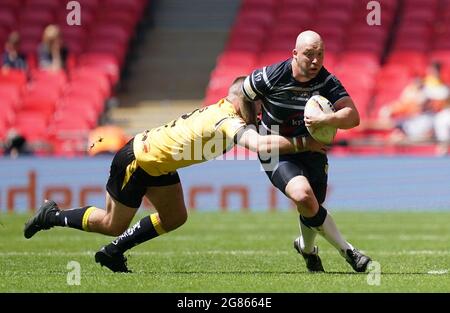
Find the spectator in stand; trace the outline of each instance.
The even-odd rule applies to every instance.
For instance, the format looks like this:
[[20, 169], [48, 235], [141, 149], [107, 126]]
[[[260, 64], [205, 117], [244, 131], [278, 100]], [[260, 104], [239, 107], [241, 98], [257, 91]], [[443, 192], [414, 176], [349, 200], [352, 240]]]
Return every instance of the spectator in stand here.
[[4, 155], [14, 159], [18, 158], [19, 156], [26, 155], [31, 155], [32, 151], [28, 145], [27, 141], [26, 141], [25, 137], [24, 137], [13, 129], [12, 129], [8, 132], [7, 136], [4, 149]]
[[42, 42], [38, 48], [38, 53], [39, 67], [42, 69], [54, 70], [56, 71], [60, 70], [65, 69], [68, 53], [68, 49], [64, 46], [62, 38], [61, 32], [58, 26], [54, 25], [48, 25], [45, 29], [43, 35]]
[[445, 105], [450, 93], [448, 86], [447, 87], [442, 78], [442, 66], [440, 62], [436, 61], [431, 63], [427, 69], [427, 73], [424, 79], [424, 93], [426, 97], [431, 101], [430, 105], [436, 112], [441, 110]]
[[424, 87], [424, 83], [421, 77], [415, 77], [403, 90], [400, 96], [397, 100], [390, 103], [380, 109], [379, 116], [382, 120], [401, 119], [407, 118], [414, 115], [419, 112], [427, 100], [426, 96], [423, 89]]
[[5, 50], [2, 57], [2, 69], [11, 69], [26, 70], [27, 66], [26, 67], [26, 62], [24, 56], [20, 52], [20, 36], [18, 32], [14, 30], [9, 36], [5, 44]]
[[434, 130], [436, 138], [438, 145], [436, 153], [439, 155], [444, 155], [448, 154], [448, 152], [450, 145], [450, 97], [446, 99], [445, 107], [441, 111], [436, 114], [434, 121]]
[[435, 115], [435, 109], [432, 105], [432, 101], [428, 96], [425, 90], [425, 79], [416, 76], [404, 89], [400, 95], [399, 99], [383, 107], [380, 111], [378, 119], [373, 121], [364, 121], [361, 125], [360, 129], [372, 130], [391, 131], [386, 141], [391, 144], [414, 144], [426, 142], [430, 142], [434, 140], [434, 132], [433, 127]]

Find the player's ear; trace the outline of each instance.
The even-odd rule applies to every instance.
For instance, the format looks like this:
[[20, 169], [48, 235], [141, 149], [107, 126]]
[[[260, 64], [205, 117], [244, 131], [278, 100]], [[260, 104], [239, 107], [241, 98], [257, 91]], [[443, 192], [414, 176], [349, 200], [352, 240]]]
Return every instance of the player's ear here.
[[255, 104], [253, 101], [249, 101], [245, 96], [241, 96], [240, 99], [240, 104], [239, 104], [241, 116], [247, 125], [256, 125], [257, 119], [257, 109]]

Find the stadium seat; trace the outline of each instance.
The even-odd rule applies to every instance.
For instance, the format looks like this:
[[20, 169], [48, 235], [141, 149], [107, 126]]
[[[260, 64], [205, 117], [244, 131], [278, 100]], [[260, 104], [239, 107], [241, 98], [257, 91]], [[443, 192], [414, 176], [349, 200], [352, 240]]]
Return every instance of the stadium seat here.
[[27, 8], [44, 10], [49, 11], [53, 11], [62, 6], [66, 7], [65, 6], [65, 3], [61, 3], [61, 1], [57, 0], [26, 0], [26, 6]]
[[253, 66], [256, 62], [257, 58], [257, 54], [250, 52], [230, 51], [226, 51], [217, 57], [217, 65], [220, 66]]
[[24, 9], [20, 10], [19, 19], [19, 23], [22, 25], [38, 25], [45, 26], [51, 24], [55, 21], [55, 17], [52, 12], [49, 11], [44, 8], [43, 9], [39, 8], [35, 8], [25, 7]]
[[436, 60], [441, 62], [441, 63], [450, 65], [450, 49], [446, 50], [435, 50], [431, 52], [430, 59], [432, 60]]
[[416, 75], [424, 75], [426, 67], [428, 63], [428, 59], [424, 53], [415, 51], [409, 51], [401, 50], [399, 51], [395, 51], [390, 54], [387, 60], [387, 64], [393, 64], [402, 65], [408, 68], [410, 72]]
[[0, 83], [0, 98], [2, 102], [1, 106], [9, 106], [13, 108], [18, 108], [21, 94], [20, 93], [21, 88], [14, 84], [4, 83]]
[[15, 120], [14, 127], [20, 134], [24, 136], [27, 140], [32, 141], [45, 138], [47, 133], [48, 123], [48, 117], [45, 113], [30, 111], [20, 111], [17, 115]]
[[80, 84], [85, 83], [87, 88], [92, 88], [94, 87], [100, 91], [104, 99], [108, 98], [111, 93], [111, 85], [106, 75], [102, 70], [94, 68], [86, 67], [78, 68], [71, 73], [71, 82]]
[[14, 11], [7, 9], [2, 9], [0, 6], [0, 27], [5, 29], [5, 32], [9, 33], [11, 31], [15, 28], [16, 22]]
[[1, 124], [6, 127], [7, 126], [13, 125], [15, 118], [16, 115], [14, 106], [8, 100], [1, 98], [0, 99], [0, 124]]
[[113, 55], [106, 53], [99, 53], [93, 52], [91, 53], [84, 53], [80, 56], [78, 60], [78, 64], [80, 68], [90, 68], [103, 73], [106, 75], [111, 85], [111, 86], [115, 86], [119, 80], [120, 76], [120, 66], [117, 58]]
[[77, 0], [80, 4], [84, 11], [86, 9], [92, 11], [97, 9], [100, 3], [100, 0]]
[[24, 71], [11, 69], [4, 71], [0, 71], [0, 84], [5, 83], [9, 84], [13, 84], [20, 88], [24, 86], [27, 81], [26, 73]]
[[271, 52], [269, 51], [261, 54], [260, 59], [259, 57], [258, 66], [256, 67], [260, 67], [269, 65], [283, 61], [291, 57], [292, 55], [290, 51], [275, 51]]

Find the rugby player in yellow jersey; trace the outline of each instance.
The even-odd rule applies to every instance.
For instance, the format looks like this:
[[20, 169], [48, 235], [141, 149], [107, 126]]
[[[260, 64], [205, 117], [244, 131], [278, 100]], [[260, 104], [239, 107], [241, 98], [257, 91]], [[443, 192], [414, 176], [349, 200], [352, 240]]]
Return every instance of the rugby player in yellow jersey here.
[[[90, 206], [61, 211], [54, 201], [46, 201], [40, 208], [36, 215], [25, 224], [24, 235], [28, 240], [38, 231], [58, 226], [67, 227], [119, 237], [99, 250], [95, 255], [95, 261], [115, 272], [129, 272], [124, 252], [132, 247], [177, 228], [187, 221], [187, 213], [177, 169], [208, 160], [218, 156], [231, 148], [235, 143], [256, 152], [279, 151], [279, 153], [291, 153], [309, 150], [325, 153], [326, 147], [311, 139], [302, 140], [295, 138], [287, 138], [275, 135], [262, 136], [257, 133], [256, 128], [247, 126], [256, 122], [255, 105], [244, 98], [242, 91], [244, 77], [239, 77], [232, 84], [226, 98], [213, 105], [198, 109], [160, 127], [139, 133], [115, 154], [111, 165], [110, 174], [106, 187], [106, 210]], [[144, 195], [150, 200], [157, 212], [145, 217], [129, 228], [130, 223], [141, 204]]]

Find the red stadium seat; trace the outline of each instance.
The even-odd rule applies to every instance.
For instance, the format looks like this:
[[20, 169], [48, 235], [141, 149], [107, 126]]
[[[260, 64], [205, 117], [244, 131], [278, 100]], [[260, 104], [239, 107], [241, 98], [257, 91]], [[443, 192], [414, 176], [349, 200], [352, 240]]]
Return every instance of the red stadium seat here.
[[100, 69], [93, 68], [89, 67], [82, 67], [78, 68], [71, 73], [71, 81], [73, 85], [76, 81], [77, 84], [86, 84], [86, 88], [96, 88], [102, 95], [105, 100], [110, 96], [111, 92], [111, 85], [106, 73]]
[[429, 43], [429, 39], [421, 38], [417, 40], [409, 38], [408, 39], [397, 41], [394, 46], [394, 51], [408, 51], [425, 52], [429, 49], [430, 45]]
[[51, 91], [45, 91], [52, 97], [59, 97], [67, 86], [67, 77], [65, 71], [60, 71], [42, 70], [36, 69], [38, 70], [31, 71], [32, 82], [29, 86], [29, 90], [33, 92], [40, 89], [43, 90], [47, 89], [51, 89]]
[[12, 103], [5, 99], [0, 98], [0, 124], [7, 126], [13, 124], [15, 117], [15, 112], [13, 104]]
[[236, 24], [238, 25], [244, 22], [250, 24], [257, 26], [263, 27], [267, 27], [273, 24], [274, 20], [274, 14], [270, 11], [268, 12], [264, 10], [260, 10], [256, 9], [257, 10], [245, 11], [243, 12], [236, 17], [235, 25]]
[[337, 28], [342, 25], [344, 25], [348, 24], [351, 20], [351, 11], [345, 11], [340, 9], [332, 11], [328, 9], [323, 11], [319, 11], [317, 17], [317, 22], [322, 24], [325, 23], [328, 25], [334, 24], [334, 27]]
[[109, 39], [103, 39], [96, 41], [91, 41], [86, 44], [85, 52], [91, 54], [91, 53], [100, 54], [108, 54], [114, 56], [120, 69], [125, 61], [125, 55], [127, 47], [122, 45], [119, 43], [110, 41]]
[[5, 9], [16, 11], [17, 11], [22, 7], [23, 3], [23, 1], [21, 0], [0, 0], [0, 12]]
[[229, 36], [228, 41], [232, 42], [233, 41], [243, 41], [252, 40], [257, 39], [255, 40], [262, 41], [267, 36], [267, 32], [261, 28], [243, 28], [237, 27], [239, 28], [233, 28]]
[[355, 67], [359, 70], [366, 73], [375, 74], [379, 70], [380, 66], [380, 61], [379, 57], [376, 53], [372, 52], [366, 52], [362, 51], [358, 52], [348, 51], [342, 55], [339, 59], [339, 63], [345, 66]]
[[266, 52], [262, 53], [258, 62], [259, 65], [256, 67], [260, 67], [269, 65], [284, 61], [292, 56], [292, 53], [289, 51], [278, 51], [274, 52]]
[[389, 55], [387, 62], [389, 64], [395, 64], [402, 65], [410, 69], [410, 71], [416, 75], [424, 75], [425, 71], [428, 61], [428, 59], [425, 54], [421, 52], [409, 51], [395, 51]]
[[9, 70], [0, 70], [0, 84], [5, 83], [13, 84], [17, 86], [18, 87], [23, 87], [27, 81], [26, 73], [24, 71], [11, 69]]
[[114, 24], [102, 24], [96, 26], [92, 31], [90, 35], [90, 40], [98, 40], [107, 39], [121, 44], [122, 45], [127, 45], [130, 38], [130, 34], [121, 26]]
[[100, 53], [92, 52], [90, 53], [85, 53], [80, 56], [78, 62], [80, 68], [90, 68], [103, 73], [106, 75], [111, 85], [115, 86], [119, 80], [120, 76], [120, 65], [117, 58], [113, 55], [106, 53]]
[[66, 3], [58, 0], [26, 0], [26, 7], [29, 8], [41, 10], [44, 10], [52, 12], [58, 8], [64, 6], [65, 8]]
[[8, 9], [4, 9], [0, 7], [0, 27], [5, 28], [6, 32], [10, 32], [11, 31], [15, 28], [16, 24], [16, 18], [13, 10]]
[[431, 53], [430, 58], [431, 60], [438, 61], [444, 64], [449, 65], [450, 65], [450, 49], [446, 50], [436, 50]]
[[0, 106], [4, 106], [7, 105], [13, 107], [11, 108], [16, 108], [19, 106], [20, 98], [21, 94], [20, 93], [21, 88], [14, 84], [2, 83], [0, 83], [0, 98], [2, 102]]
[[311, 26], [313, 22], [312, 14], [306, 10], [302, 8], [295, 9], [295, 8], [286, 7], [285, 9], [279, 10], [276, 16], [276, 23], [277, 27], [272, 30], [276, 30], [278, 27], [289, 26], [293, 28], [297, 28], [296, 32], [299, 33], [299, 28], [305, 28]]
[[18, 30], [20, 34], [22, 43], [22, 47], [23, 49], [23, 44], [27, 42], [32, 42], [37, 43], [41, 42], [44, 29], [44, 25], [42, 24], [23, 24]]
[[57, 123], [62, 120], [63, 121], [67, 120], [74, 116], [85, 121], [90, 128], [96, 127], [99, 115], [96, 110], [94, 106], [90, 103], [89, 99], [86, 98], [82, 100], [80, 99], [65, 99], [62, 106], [55, 113], [54, 122]]
[[100, 3], [100, 0], [77, 0], [80, 4], [84, 11], [85, 10], [91, 10], [89, 11], [95, 10], [97, 9]]
[[55, 21], [55, 17], [52, 12], [48, 11], [49, 10], [33, 8], [26, 7], [26, 8], [20, 11], [19, 20], [21, 25], [38, 25], [45, 26], [51, 24]]
[[30, 141], [41, 140], [45, 139], [47, 133], [48, 123], [48, 117], [45, 113], [30, 111], [32, 112], [25, 111], [21, 111], [17, 116], [15, 121], [14, 128], [28, 140]]
[[114, 24], [122, 27], [126, 30], [128, 34], [132, 33], [138, 21], [134, 15], [129, 12], [123, 11], [102, 11], [98, 13], [97, 18], [98, 23], [103, 24], [110, 24], [108, 25]]
[[76, 102], [79, 98], [83, 101], [87, 98], [98, 113], [103, 112], [104, 108], [104, 104], [105, 100], [100, 89], [98, 87], [89, 85], [81, 81], [73, 81], [66, 90], [65, 97], [62, 101], [62, 105], [66, 104], [66, 99], [70, 99], [70, 101]]
[[257, 58], [257, 54], [256, 53], [248, 52], [228, 51], [224, 51], [217, 59], [217, 65], [220, 66], [252, 66], [257, 63], [256, 62]]
[[393, 89], [395, 90], [400, 89], [406, 85], [410, 80], [412, 78], [412, 74], [408, 68], [403, 65], [393, 64], [386, 64], [378, 73], [376, 79], [376, 90], [389, 90]]

